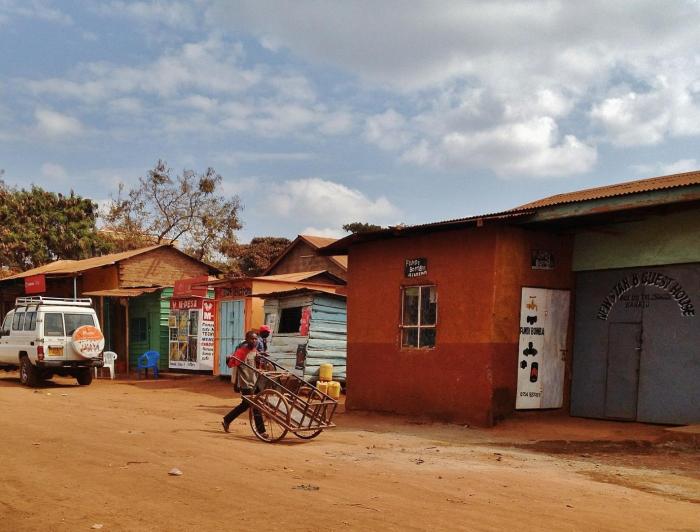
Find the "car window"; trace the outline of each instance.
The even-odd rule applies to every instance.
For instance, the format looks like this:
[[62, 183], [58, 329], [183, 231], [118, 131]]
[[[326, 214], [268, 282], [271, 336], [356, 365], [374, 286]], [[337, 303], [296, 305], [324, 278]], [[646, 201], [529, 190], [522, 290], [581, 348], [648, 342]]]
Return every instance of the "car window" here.
[[35, 330], [36, 320], [36, 313], [35, 311], [31, 311], [26, 313], [24, 324], [24, 330], [27, 331], [31, 331]]
[[94, 320], [92, 314], [81, 314], [73, 313], [75, 314], [65, 313], [64, 316], [65, 319], [66, 333], [67, 336], [72, 336], [76, 329], [80, 327], [85, 325], [89, 325], [94, 326]]
[[5, 335], [9, 334], [12, 321], [12, 315], [8, 314], [5, 318], [2, 327], [2, 331]]
[[44, 316], [44, 336], [65, 336], [64, 332], [63, 315], [60, 313], [45, 313]]
[[21, 330], [23, 327], [24, 316], [24, 312], [23, 310], [21, 311], [16, 311], [14, 317], [12, 326], [12, 330]]

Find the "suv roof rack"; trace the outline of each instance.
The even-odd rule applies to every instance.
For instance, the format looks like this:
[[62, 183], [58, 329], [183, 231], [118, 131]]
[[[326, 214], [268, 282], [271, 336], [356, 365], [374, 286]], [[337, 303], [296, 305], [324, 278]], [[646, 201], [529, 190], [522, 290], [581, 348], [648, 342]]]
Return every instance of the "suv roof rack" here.
[[51, 305], [74, 306], [92, 307], [92, 302], [91, 298], [62, 298], [38, 296], [31, 296], [29, 297], [20, 297], [16, 298], [15, 305]]

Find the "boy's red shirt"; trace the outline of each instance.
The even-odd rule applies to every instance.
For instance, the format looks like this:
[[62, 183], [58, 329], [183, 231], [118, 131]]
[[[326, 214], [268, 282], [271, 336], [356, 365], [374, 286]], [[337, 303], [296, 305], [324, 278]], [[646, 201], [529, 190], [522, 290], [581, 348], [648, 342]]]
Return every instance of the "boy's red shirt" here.
[[228, 357], [227, 364], [228, 367], [236, 367], [240, 365], [242, 361], [244, 361], [249, 353], [253, 351], [257, 351], [256, 346], [250, 347], [249, 348], [247, 344], [243, 344], [236, 349], [232, 356]]

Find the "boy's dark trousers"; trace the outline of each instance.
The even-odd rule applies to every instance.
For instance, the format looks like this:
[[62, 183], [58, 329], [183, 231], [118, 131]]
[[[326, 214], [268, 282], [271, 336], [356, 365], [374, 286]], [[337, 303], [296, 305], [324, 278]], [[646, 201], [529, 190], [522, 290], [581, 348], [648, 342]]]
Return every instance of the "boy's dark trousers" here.
[[[251, 407], [250, 403], [246, 400], [242, 400], [241, 403], [224, 416], [224, 421], [227, 425], [236, 419], [239, 415], [243, 413]], [[265, 425], [261, 413], [258, 409], [254, 409], [253, 414], [256, 427], [258, 433], [265, 433], [266, 431]], [[241, 395], [249, 395], [253, 393], [253, 391], [249, 389], [241, 389]]]

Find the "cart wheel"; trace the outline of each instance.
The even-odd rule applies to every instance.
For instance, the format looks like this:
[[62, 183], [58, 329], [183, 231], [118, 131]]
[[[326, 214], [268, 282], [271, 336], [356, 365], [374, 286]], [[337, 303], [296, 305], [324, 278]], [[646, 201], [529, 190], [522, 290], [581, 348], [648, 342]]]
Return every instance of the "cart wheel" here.
[[[281, 440], [287, 434], [288, 429], [264, 410], [252, 406], [249, 410], [249, 420], [251, 428], [256, 437], [265, 442], [272, 443]], [[256, 400], [268, 406], [267, 407], [277, 413], [279, 417], [284, 418], [286, 424], [289, 424], [289, 416], [290, 410], [288, 402], [282, 394], [276, 390], [268, 388], [259, 393]], [[261, 434], [258, 430], [255, 421], [255, 413], [260, 411], [265, 427], [265, 432]]]
[[317, 431], [313, 432], [294, 432], [294, 433], [297, 437], [301, 439], [308, 440], [312, 439], [316, 437], [323, 432], [323, 429], [318, 429]]

